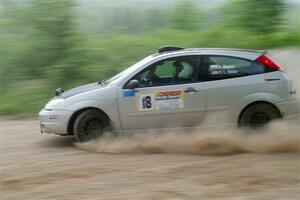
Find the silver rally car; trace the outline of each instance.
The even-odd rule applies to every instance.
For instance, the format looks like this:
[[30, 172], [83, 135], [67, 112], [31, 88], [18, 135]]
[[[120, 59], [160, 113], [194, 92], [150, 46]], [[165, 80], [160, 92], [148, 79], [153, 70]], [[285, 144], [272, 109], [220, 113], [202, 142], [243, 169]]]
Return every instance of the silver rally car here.
[[53, 133], [61, 135], [73, 135], [80, 142], [96, 139], [107, 129], [117, 132], [181, 127], [195, 127], [205, 123], [213, 115], [223, 118], [219, 120], [213, 120], [210, 125], [219, 124], [219, 121], [228, 124], [234, 124], [240, 127], [260, 127], [272, 120], [278, 118], [291, 118], [299, 115], [299, 103], [286, 72], [266, 55], [266, 51], [240, 49], [210, 48], [183, 48], [171, 46], [160, 47], [158, 52], [143, 59], [110, 79], [78, 87], [65, 91], [61, 88], [56, 90], [56, 96], [48, 102], [39, 114], [41, 133]]

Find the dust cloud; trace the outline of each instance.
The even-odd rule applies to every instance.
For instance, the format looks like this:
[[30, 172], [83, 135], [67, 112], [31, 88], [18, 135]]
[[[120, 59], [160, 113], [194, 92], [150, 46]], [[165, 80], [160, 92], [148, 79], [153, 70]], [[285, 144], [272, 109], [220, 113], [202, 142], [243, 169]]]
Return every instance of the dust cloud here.
[[184, 131], [147, 133], [138, 133], [122, 136], [105, 136], [96, 141], [76, 144], [76, 146], [82, 149], [94, 152], [101, 153], [117, 154], [124, 153], [183, 153], [205, 155], [217, 155], [243, 153], [263, 153], [286, 152], [300, 152], [300, 144], [299, 125], [295, 122], [274, 122], [264, 129], [255, 131], [234, 129], [220, 130], [213, 130], [209, 129], [203, 130], [197, 130], [187, 133]]
[[[181, 153], [205, 155], [215, 155], [245, 153], [264, 153], [287, 152], [300, 152], [300, 138], [299, 129], [300, 119], [292, 121], [277, 121], [272, 123], [267, 127], [263, 129], [253, 130], [243, 130], [235, 128], [225, 129], [221, 127], [217, 127], [213, 129], [199, 129], [187, 132], [182, 130], [170, 132], [165, 131], [161, 132], [141, 133], [129, 134], [118, 136], [112, 136], [108, 134], [97, 141], [75, 144], [78, 148], [89, 151], [99, 153], [117, 154], [138, 153]], [[299, 98], [300, 80], [299, 81], [300, 74], [299, 61], [300, 49], [292, 49], [287, 50], [283, 49], [276, 49], [269, 52], [268, 55], [287, 71], [293, 82], [293, 86], [297, 91], [297, 95]]]

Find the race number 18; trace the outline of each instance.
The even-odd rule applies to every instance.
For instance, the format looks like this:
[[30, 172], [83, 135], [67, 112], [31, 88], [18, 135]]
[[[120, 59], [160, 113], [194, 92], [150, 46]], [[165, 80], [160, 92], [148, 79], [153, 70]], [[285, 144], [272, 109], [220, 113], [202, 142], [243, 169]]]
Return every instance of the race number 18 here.
[[143, 109], [150, 109], [152, 106], [151, 101], [151, 97], [149, 96], [147, 96], [142, 99], [143, 103]]
[[139, 111], [144, 111], [153, 110], [154, 108], [154, 94], [140, 94], [138, 98], [138, 107]]

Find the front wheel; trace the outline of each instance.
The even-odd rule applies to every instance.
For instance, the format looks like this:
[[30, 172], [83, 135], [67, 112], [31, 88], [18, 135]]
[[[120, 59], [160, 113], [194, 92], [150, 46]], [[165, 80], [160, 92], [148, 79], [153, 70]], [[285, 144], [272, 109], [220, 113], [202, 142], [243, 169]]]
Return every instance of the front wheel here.
[[271, 105], [267, 103], [260, 103], [253, 105], [246, 109], [242, 114], [240, 119], [239, 124], [240, 127], [259, 128], [264, 126], [273, 120], [276, 119], [280, 118], [280, 115], [278, 111]]
[[95, 109], [91, 109], [83, 112], [77, 117], [74, 123], [74, 135], [77, 141], [80, 142], [85, 142], [98, 139], [99, 137], [103, 135], [103, 133], [108, 126], [108, 122], [107, 118], [102, 112]]

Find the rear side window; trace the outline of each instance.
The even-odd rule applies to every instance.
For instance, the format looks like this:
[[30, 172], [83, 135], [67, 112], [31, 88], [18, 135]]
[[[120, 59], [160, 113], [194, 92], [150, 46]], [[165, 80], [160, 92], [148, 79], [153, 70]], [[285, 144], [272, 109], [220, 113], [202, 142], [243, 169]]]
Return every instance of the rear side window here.
[[204, 74], [204, 79], [207, 81], [213, 80], [217, 80], [247, 76], [251, 75], [260, 74], [265, 72], [265, 66], [255, 61], [234, 57], [224, 56], [216, 56], [212, 55], [214, 56], [204, 56], [202, 63], [202, 71]]

